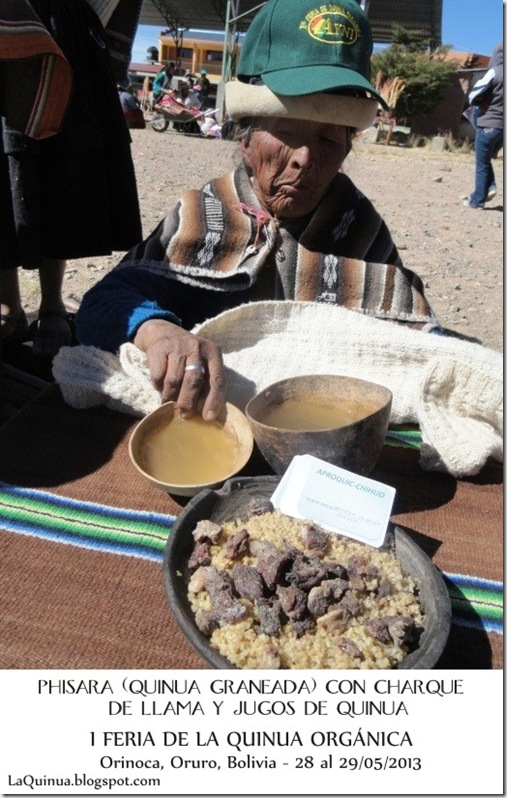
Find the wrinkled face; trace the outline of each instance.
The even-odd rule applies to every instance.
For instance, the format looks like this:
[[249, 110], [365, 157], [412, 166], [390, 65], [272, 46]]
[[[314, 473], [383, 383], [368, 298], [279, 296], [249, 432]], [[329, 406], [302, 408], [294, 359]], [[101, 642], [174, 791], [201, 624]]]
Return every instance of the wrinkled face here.
[[243, 157], [253, 176], [253, 188], [262, 205], [274, 216], [281, 220], [301, 217], [312, 211], [320, 201], [350, 150], [351, 144], [351, 130], [345, 126], [300, 120], [263, 117], [255, 120], [250, 140], [242, 140], [241, 147]]

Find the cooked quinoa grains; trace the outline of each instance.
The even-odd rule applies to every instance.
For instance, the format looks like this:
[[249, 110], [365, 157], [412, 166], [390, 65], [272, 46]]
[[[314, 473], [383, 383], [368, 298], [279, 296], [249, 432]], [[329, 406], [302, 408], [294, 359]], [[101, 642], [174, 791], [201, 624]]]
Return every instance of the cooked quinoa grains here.
[[195, 546], [188, 565], [193, 572], [188, 585], [188, 596], [198, 626], [210, 639], [211, 646], [239, 669], [389, 669], [399, 662], [417, 645], [424, 621], [415, 580], [402, 571], [401, 565], [392, 552], [377, 549], [325, 531], [316, 525], [263, 508], [263, 512], [252, 513], [247, 520], [238, 519], [225, 524], [209, 538], [201, 521], [194, 532]]

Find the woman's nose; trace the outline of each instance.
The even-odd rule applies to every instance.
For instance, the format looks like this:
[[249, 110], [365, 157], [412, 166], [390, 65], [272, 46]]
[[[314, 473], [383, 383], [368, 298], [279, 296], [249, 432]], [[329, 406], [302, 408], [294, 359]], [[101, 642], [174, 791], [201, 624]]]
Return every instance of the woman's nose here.
[[313, 164], [313, 160], [311, 148], [306, 144], [294, 149], [292, 153], [291, 160], [292, 165], [299, 168], [308, 168]]

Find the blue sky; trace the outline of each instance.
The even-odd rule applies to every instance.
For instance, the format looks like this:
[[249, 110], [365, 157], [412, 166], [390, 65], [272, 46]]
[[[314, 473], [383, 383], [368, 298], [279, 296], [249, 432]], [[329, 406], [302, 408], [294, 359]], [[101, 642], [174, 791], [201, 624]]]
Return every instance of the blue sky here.
[[454, 50], [475, 52], [484, 55], [490, 55], [494, 47], [503, 37], [503, 0], [443, 0], [442, 33], [442, 40], [444, 44], [451, 44]]
[[[454, 50], [475, 52], [484, 55], [489, 55], [495, 46], [503, 37], [503, 0], [443, 0], [442, 35], [443, 44], [450, 44]], [[144, 26], [139, 26], [132, 55], [132, 61], [144, 62], [146, 58], [146, 51], [149, 46], [157, 46], [160, 27]]]

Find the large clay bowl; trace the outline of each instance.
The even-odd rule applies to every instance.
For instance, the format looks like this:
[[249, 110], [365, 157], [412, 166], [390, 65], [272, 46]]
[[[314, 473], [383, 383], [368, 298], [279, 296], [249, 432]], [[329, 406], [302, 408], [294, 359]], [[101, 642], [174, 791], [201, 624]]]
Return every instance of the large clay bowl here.
[[[141, 420], [134, 429], [129, 442], [129, 453], [131, 461], [138, 472], [152, 485], [171, 494], [182, 496], [194, 496], [206, 488], [215, 488], [221, 486], [227, 479], [241, 471], [250, 458], [254, 444], [252, 433], [248, 422], [244, 414], [232, 404], [227, 402], [223, 416], [219, 421], [213, 422], [215, 429], [209, 424], [196, 419], [182, 420], [178, 418], [175, 402], [167, 402]], [[167, 458], [184, 457], [186, 462], [181, 462], [179, 474], [170, 481], [164, 481], [151, 469], [147, 453], [151, 435], [161, 429], [165, 430], [167, 445]], [[231, 454], [222, 470], [220, 461], [208, 472], [214, 475], [206, 480], [199, 478], [201, 462], [205, 458], [211, 459], [213, 452], [208, 451], [212, 445], [217, 443], [217, 434], [226, 439], [232, 450]], [[180, 430], [177, 439], [171, 437], [171, 431], [178, 420], [188, 430], [188, 448], [178, 455], [177, 449], [185, 445]], [[195, 432], [191, 435], [192, 426], [200, 421], [198, 441]]]
[[[267, 387], [250, 400], [245, 409], [257, 445], [265, 459], [277, 474], [283, 474], [295, 455], [310, 454], [332, 464], [362, 475], [368, 475], [375, 465], [383, 447], [390, 417], [392, 398], [391, 392], [383, 386], [359, 379], [334, 375], [309, 375], [285, 379]], [[287, 401], [293, 399], [309, 402], [348, 407], [354, 402], [361, 407], [362, 417], [342, 426], [323, 429], [290, 429], [269, 425], [263, 421], [269, 411]]]
[[[209, 519], [219, 524], [248, 514], [248, 503], [255, 498], [270, 499], [280, 478], [275, 476], [258, 477], [239, 477], [228, 480], [219, 491], [206, 490], [193, 498], [178, 517], [167, 541], [163, 567], [165, 587], [169, 605], [185, 637], [208, 665], [217, 669], [237, 669], [228, 660], [212, 648], [207, 637], [197, 628], [188, 598], [188, 585], [190, 574], [187, 563], [194, 546], [193, 531], [200, 520]], [[394, 537], [394, 551], [404, 570], [420, 582], [419, 597], [425, 616], [425, 627], [417, 648], [410, 653], [397, 665], [395, 669], [430, 669], [435, 667], [446, 645], [450, 629], [451, 611], [450, 599], [442, 576], [419, 546], [400, 527], [392, 526], [387, 534]]]

